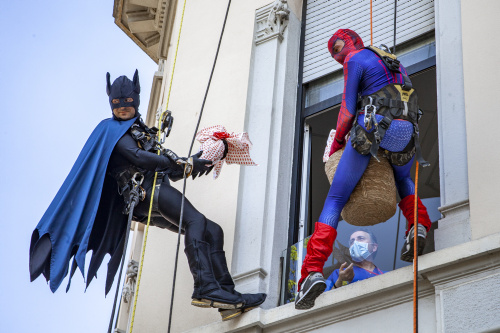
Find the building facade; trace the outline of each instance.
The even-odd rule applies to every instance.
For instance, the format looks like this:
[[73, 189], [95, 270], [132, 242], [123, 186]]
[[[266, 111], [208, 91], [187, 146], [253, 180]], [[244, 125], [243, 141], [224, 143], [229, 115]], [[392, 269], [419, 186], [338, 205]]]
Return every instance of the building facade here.
[[[329, 130], [335, 127], [343, 90], [342, 68], [331, 58], [326, 47], [328, 39], [338, 28], [349, 28], [359, 33], [366, 45], [370, 44], [370, 0], [260, 0], [246, 1], [234, 0], [231, 6], [200, 128], [222, 124], [230, 132], [248, 132], [253, 143], [251, 154], [258, 167], [226, 165], [216, 182], [210, 176], [188, 181], [186, 196], [204, 215], [222, 226], [225, 232], [225, 251], [239, 292], [266, 292], [269, 296], [264, 304], [232, 321], [222, 322], [216, 310], [191, 307], [192, 279], [184, 254], [180, 253], [173, 311], [172, 332], [299, 332], [362, 331], [368, 326], [371, 332], [410, 332], [413, 328], [413, 268], [398, 259], [406, 222], [399, 209], [389, 221], [371, 227], [378, 238], [380, 250], [376, 264], [388, 273], [325, 293], [318, 298], [314, 308], [306, 311], [295, 310], [293, 304], [301, 261], [305, 254], [304, 241], [313, 231], [329, 186], [321, 159]], [[419, 171], [419, 193], [428, 209], [433, 224], [424, 256], [419, 257], [419, 329], [423, 332], [500, 332], [500, 207], [496, 202], [500, 177], [494, 170], [500, 159], [491, 147], [497, 143], [495, 118], [487, 119], [486, 110], [495, 110], [495, 91], [500, 88], [496, 55], [500, 48], [499, 24], [494, 15], [500, 11], [500, 2], [493, 0], [373, 1], [373, 44], [395, 47], [395, 53], [405, 66], [419, 94], [419, 103], [424, 112], [421, 124], [421, 142], [424, 154], [432, 166]], [[146, 120], [153, 126], [158, 113], [168, 107], [175, 119], [173, 130], [165, 145], [179, 155], [187, 154], [203, 100], [223, 23], [227, 1], [190, 0], [186, 2], [173, 0], [115, 0], [114, 20], [157, 64]], [[133, 332], [158, 332], [167, 330], [177, 235], [165, 230], [149, 228]], [[117, 332], [126, 331], [130, 323], [137, 268], [144, 238], [144, 225], [135, 223], [130, 265], [119, 312]], [[341, 221], [336, 246], [344, 244], [353, 227]], [[325, 266], [325, 275], [339, 265], [339, 260], [334, 255]], [[184, 16], [174, 73], [174, 55], [183, 11]]]

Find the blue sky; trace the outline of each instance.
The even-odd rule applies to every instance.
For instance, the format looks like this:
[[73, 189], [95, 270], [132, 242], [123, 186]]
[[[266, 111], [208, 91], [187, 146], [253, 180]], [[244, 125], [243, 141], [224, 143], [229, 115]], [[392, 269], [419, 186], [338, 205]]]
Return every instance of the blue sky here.
[[65, 293], [66, 280], [55, 294], [51, 293], [43, 277], [29, 283], [28, 256], [31, 234], [65, 178], [89, 135], [99, 121], [110, 116], [111, 112], [105, 90], [105, 73], [110, 71], [112, 79], [124, 74], [131, 78], [135, 69], [139, 70], [142, 93], [140, 110], [145, 116], [153, 75], [158, 66], [113, 23], [113, 0], [36, 1], [0, 1], [0, 93], [2, 122], [0, 152], [2, 159], [0, 166], [0, 209], [2, 216], [0, 247], [0, 332], [103, 332], [107, 330], [114, 294], [114, 286], [108, 297], [104, 298], [105, 263], [86, 293], [82, 276], [76, 272], [69, 293]]

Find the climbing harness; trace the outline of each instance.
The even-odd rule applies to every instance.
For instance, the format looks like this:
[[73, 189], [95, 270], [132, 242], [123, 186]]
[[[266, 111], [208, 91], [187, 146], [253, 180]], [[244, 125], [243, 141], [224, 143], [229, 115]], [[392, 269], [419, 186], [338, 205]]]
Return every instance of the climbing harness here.
[[[131, 201], [133, 199], [132, 192], [134, 189], [134, 179], [140, 175], [144, 178], [144, 171], [134, 166], [130, 165], [130, 166], [120, 171], [115, 172], [111, 173], [112, 177], [117, 181], [119, 195], [123, 197], [125, 205], [122, 213], [126, 215], [129, 213]], [[146, 191], [140, 186], [139, 198], [140, 202], [144, 200], [146, 196]]]
[[[354, 149], [364, 155], [370, 153], [374, 158], [378, 160], [377, 153], [381, 142], [393, 119], [398, 119], [410, 121], [413, 125], [414, 130], [410, 141], [406, 147], [400, 152], [391, 152], [384, 149], [384, 155], [389, 159], [392, 164], [400, 166], [409, 162], [415, 154], [417, 159], [423, 167], [430, 165], [423, 159], [419, 142], [419, 132], [418, 121], [423, 113], [418, 107], [418, 99], [416, 91], [413, 88], [409, 77], [399, 71], [399, 62], [394, 54], [390, 54], [388, 46], [383, 45], [379, 48], [372, 46], [365, 47], [380, 57], [388, 69], [403, 76], [404, 84], [391, 84], [387, 85], [371, 95], [360, 98], [358, 104], [358, 108], [351, 131], [351, 143]], [[364, 115], [364, 127], [358, 124], [357, 119], [360, 114]], [[381, 121], [377, 121], [375, 114], [381, 115], [384, 117]]]
[[[133, 214], [134, 208], [136, 207], [140, 200], [144, 200], [145, 194], [145, 190], [141, 186], [145, 176], [140, 172], [135, 172], [128, 180], [126, 184], [120, 189], [121, 193], [120, 194], [124, 196], [125, 201], [124, 214], [128, 214], [127, 226], [125, 230], [125, 236], [123, 246], [123, 252], [119, 271], [119, 275], [116, 288], [112, 312], [108, 328], [108, 333], [112, 333], [113, 322], [119, 291], [120, 283], [126, 256], [126, 251]], [[123, 172], [120, 177], [126, 177]]]
[[[161, 146], [161, 141], [165, 142], [165, 138], [169, 135], [173, 122], [173, 118], [170, 111], [165, 112], [166, 117], [162, 117], [163, 121], [159, 123], [160, 133], [157, 127], [150, 128], [145, 125], [140, 118], [139, 123], [137, 123], [132, 125], [130, 129], [131, 136], [137, 141], [138, 146], [146, 151], [165, 156], [175, 165], [180, 166], [177, 168], [170, 168], [166, 171], [161, 172], [157, 171], [157, 179], [162, 179], [168, 173], [170, 179], [174, 181], [181, 180], [184, 176], [184, 172], [186, 177], [190, 176], [193, 170], [193, 158], [182, 158], [169, 149], [166, 149]], [[154, 183], [155, 190], [154, 190], [152, 211], [159, 211], [158, 203], [160, 190], [162, 181]], [[163, 137], [159, 140], [156, 139], [161, 135]], [[135, 166], [131, 166], [128, 168], [136, 168]]]
[[[180, 157], [175, 153], [169, 149], [163, 148], [161, 144], [165, 139], [169, 135], [173, 121], [173, 117], [171, 115], [171, 111], [166, 111], [168, 114], [168, 126], [161, 122], [160, 127], [163, 129], [158, 132], [158, 128], [155, 127], [149, 128], [139, 118], [139, 123], [131, 125], [130, 132], [132, 137], [137, 142], [139, 147], [146, 151], [165, 156], [174, 163], [186, 169], [186, 175], [188, 178], [191, 174], [193, 169], [193, 162], [192, 158], [184, 158]], [[169, 171], [169, 177], [175, 181], [182, 178], [182, 174], [179, 175], [175, 174], [175, 170], [170, 170]], [[165, 173], [158, 172], [158, 175], [162, 174], [162, 177]], [[163, 139], [157, 140], [157, 139], [161, 135]], [[167, 119], [164, 116], [163, 119]], [[172, 171], [174, 172], [172, 176]]]
[[[156, 127], [149, 128], [139, 117], [138, 122], [133, 124], [130, 129], [130, 133], [134, 140], [138, 142], [139, 147], [147, 151], [157, 153], [158, 150], [162, 150], [161, 144], [165, 142], [166, 137], [168, 137], [170, 133], [173, 123], [173, 117], [171, 111], [168, 110], [163, 113], [159, 122], [159, 126], [160, 130]], [[156, 138], [161, 136], [160, 141]]]

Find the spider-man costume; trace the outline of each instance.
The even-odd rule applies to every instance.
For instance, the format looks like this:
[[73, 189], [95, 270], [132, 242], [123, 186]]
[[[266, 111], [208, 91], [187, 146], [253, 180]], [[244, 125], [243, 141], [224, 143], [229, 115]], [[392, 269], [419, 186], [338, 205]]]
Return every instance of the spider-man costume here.
[[[353, 148], [349, 139], [346, 146], [345, 138], [352, 126], [356, 113], [358, 94], [362, 97], [369, 95], [392, 83], [404, 84], [403, 75], [389, 70], [379, 56], [370, 50], [364, 48], [362, 40], [354, 31], [347, 29], [341, 29], [332, 36], [328, 43], [328, 48], [333, 58], [344, 66], [344, 89], [341, 106], [337, 122], [335, 139], [331, 147], [330, 155], [345, 145], [345, 149], [340, 160], [321, 214], [315, 225], [315, 230], [307, 245], [307, 254], [303, 263], [299, 287], [306, 276], [312, 272], [322, 272], [325, 261], [330, 256], [337, 233], [336, 231], [342, 210], [359, 180], [362, 176], [371, 158], [370, 154], [362, 155]], [[410, 176], [410, 171], [414, 157], [409, 162], [402, 166], [391, 165], [393, 169], [398, 193], [402, 199], [399, 205], [408, 222], [408, 232], [414, 224], [414, 200], [415, 186]], [[411, 139], [414, 130], [411, 122], [404, 120], [394, 119], [387, 130], [379, 146], [391, 152], [400, 152], [405, 148]], [[431, 223], [425, 207], [418, 197], [419, 222], [429, 231]], [[335, 44], [337, 40], [342, 40], [345, 44], [339, 52], [335, 52]], [[356, 120], [364, 129], [363, 114]], [[407, 76], [406, 69], [400, 64], [399, 71]], [[384, 117], [376, 114], [378, 122]]]

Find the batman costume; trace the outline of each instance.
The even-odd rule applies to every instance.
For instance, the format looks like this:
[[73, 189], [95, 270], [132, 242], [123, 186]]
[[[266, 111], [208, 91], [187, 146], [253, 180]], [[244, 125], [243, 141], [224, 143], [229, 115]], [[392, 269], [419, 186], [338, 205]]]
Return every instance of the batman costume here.
[[[142, 185], [145, 195], [133, 211], [134, 220], [144, 223], [147, 219], [155, 172], [158, 176], [151, 220], [151, 225], [177, 232], [179, 223], [182, 194], [170, 185], [170, 179], [175, 181], [183, 177], [184, 169], [177, 163], [188, 160], [160, 147], [162, 154], [156, 154], [148, 143], [154, 142], [155, 129], [148, 128], [142, 121], [138, 111], [140, 87], [137, 69], [131, 82], [126, 76], [120, 76], [111, 85], [109, 72], [107, 75], [107, 92], [113, 116], [102, 121], [91, 134], [69, 174], [34, 231], [31, 239], [29, 269], [32, 281], [42, 274], [50, 284], [51, 292], [56, 291], [68, 273], [69, 261], [73, 258], [67, 290], [69, 290], [71, 278], [78, 267], [85, 278], [84, 266], [86, 253], [93, 250], [86, 278], [87, 287], [95, 276], [106, 254], [110, 254], [106, 281], [105, 294], [109, 292], [125, 248], [127, 217], [123, 212], [128, 200], [120, 194], [126, 193], [125, 179], [138, 171], [145, 177]], [[223, 320], [231, 319], [244, 312], [263, 303], [266, 298], [266, 294], [240, 294], [234, 288], [234, 283], [228, 270], [223, 245], [223, 231], [221, 227], [201, 214], [189, 201], [185, 200], [182, 232], [185, 236], [185, 251], [194, 280], [193, 305], [203, 307], [216, 307], [220, 309]], [[200, 159], [201, 152], [191, 157], [193, 178], [209, 173], [211, 161]]]

